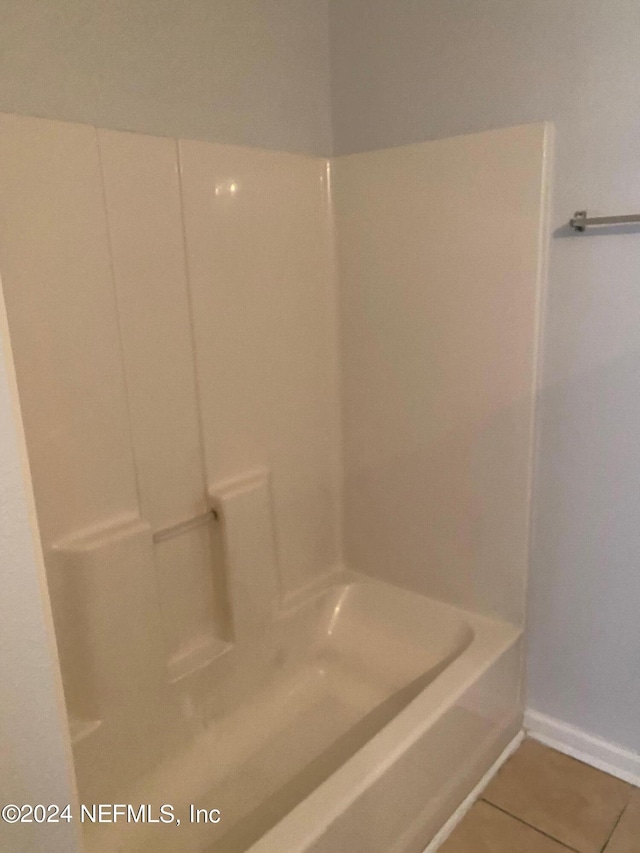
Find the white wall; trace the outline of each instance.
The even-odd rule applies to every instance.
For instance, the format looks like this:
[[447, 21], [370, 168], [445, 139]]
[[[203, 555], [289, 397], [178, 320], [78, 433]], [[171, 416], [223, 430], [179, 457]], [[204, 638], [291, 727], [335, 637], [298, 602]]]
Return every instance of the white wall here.
[[530, 590], [530, 706], [640, 752], [640, 641], [638, 629], [640, 608], [640, 393], [640, 232], [574, 236], [563, 226], [576, 208], [610, 214], [638, 212], [640, 199], [640, 5], [634, 0], [531, 0], [524, 4], [503, 0], [336, 0], [331, 6], [335, 148], [339, 154], [550, 118], [556, 123], [557, 148], [550, 275], [541, 397], [536, 520]]
[[[22, 430], [18, 414], [12, 361], [8, 347], [5, 310], [0, 296], [0, 684], [0, 753], [3, 757], [0, 778], [0, 803], [56, 803], [62, 806], [74, 802], [75, 793], [70, 748], [42, 560], [36, 529], [32, 495], [25, 490], [27, 467]], [[77, 849], [77, 825], [62, 821], [44, 835], [37, 824], [0, 824], [0, 847], [8, 853], [74, 853]]]
[[0, 107], [2, 111], [84, 122], [99, 126], [305, 152], [328, 154], [331, 147], [327, 0], [138, 0], [132, 3], [95, 0], [0, 0]]

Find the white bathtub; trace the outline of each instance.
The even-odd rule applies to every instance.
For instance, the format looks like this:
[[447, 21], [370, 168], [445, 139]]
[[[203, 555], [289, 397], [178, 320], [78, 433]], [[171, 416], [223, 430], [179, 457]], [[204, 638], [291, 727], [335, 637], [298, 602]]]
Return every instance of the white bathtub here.
[[[173, 804], [181, 820], [181, 827], [144, 824], [92, 828], [88, 834], [90, 850], [152, 851], [156, 853], [341, 853], [346, 850], [373, 853], [411, 853], [421, 851], [520, 727], [519, 678], [519, 633], [514, 628], [351, 573], [290, 603], [256, 644], [235, 645], [209, 668], [175, 683], [167, 700], [166, 734], [170, 754], [126, 795], [128, 803]], [[188, 819], [190, 805], [221, 811], [219, 825], [191, 824]]]
[[362, 732], [357, 725], [345, 736], [343, 761], [326, 780], [316, 779], [317, 787], [249, 849], [253, 853], [339, 853], [346, 850], [375, 853], [420, 853], [521, 728], [522, 716], [520, 697], [520, 631], [508, 626], [384, 584], [365, 582], [350, 588], [345, 597], [353, 596], [352, 609], [346, 608], [347, 633], [362, 620], [368, 633], [369, 660], [380, 654], [396, 658], [399, 671], [404, 668], [403, 655], [419, 657], [418, 648], [423, 648], [430, 667], [416, 680], [397, 690], [387, 706], [394, 714], [361, 744]]

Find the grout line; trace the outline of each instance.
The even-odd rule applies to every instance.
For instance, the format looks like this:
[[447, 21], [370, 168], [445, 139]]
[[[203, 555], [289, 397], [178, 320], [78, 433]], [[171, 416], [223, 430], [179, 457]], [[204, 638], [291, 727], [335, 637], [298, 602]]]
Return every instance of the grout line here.
[[569, 846], [562, 841], [521, 818], [502, 808], [484, 797], [481, 797], [480, 800], [491, 806], [506, 815], [535, 831], [543, 836], [548, 838], [561, 845], [562, 847], [575, 853], [582, 853], [575, 848]]
[[621, 821], [623, 816], [627, 809], [630, 803], [627, 803], [620, 813], [611, 830], [606, 840], [604, 845], [599, 853], [605, 853], [606, 850], [617, 828]]

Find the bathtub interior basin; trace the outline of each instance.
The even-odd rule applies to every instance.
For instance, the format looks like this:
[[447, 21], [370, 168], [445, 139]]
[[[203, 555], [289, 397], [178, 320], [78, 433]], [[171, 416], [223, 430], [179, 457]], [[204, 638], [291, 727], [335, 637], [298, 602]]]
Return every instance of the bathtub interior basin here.
[[[398, 588], [351, 573], [288, 604], [255, 642], [234, 644], [212, 664], [171, 684], [161, 704], [163, 755], [154, 768], [125, 793], [123, 802], [173, 805], [181, 825], [123, 824], [87, 828], [91, 850], [176, 851], [183, 853], [242, 853], [354, 755], [432, 683], [473, 641], [475, 630], [463, 611]], [[193, 824], [189, 821], [190, 807], [221, 811], [218, 825]]]

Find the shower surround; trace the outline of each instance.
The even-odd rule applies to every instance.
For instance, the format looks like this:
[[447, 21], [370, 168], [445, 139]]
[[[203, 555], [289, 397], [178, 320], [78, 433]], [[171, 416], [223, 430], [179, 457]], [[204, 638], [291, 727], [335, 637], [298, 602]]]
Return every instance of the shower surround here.
[[[182, 825], [85, 825], [87, 850], [290, 853], [366, 849], [372, 853], [419, 853], [522, 726], [522, 639], [526, 583], [537, 343], [545, 241], [544, 214], [550, 128], [533, 125], [333, 159], [139, 135], [19, 116], [0, 115], [0, 263], [82, 802], [174, 803]], [[188, 805], [221, 811], [219, 825], [189, 824]]]

